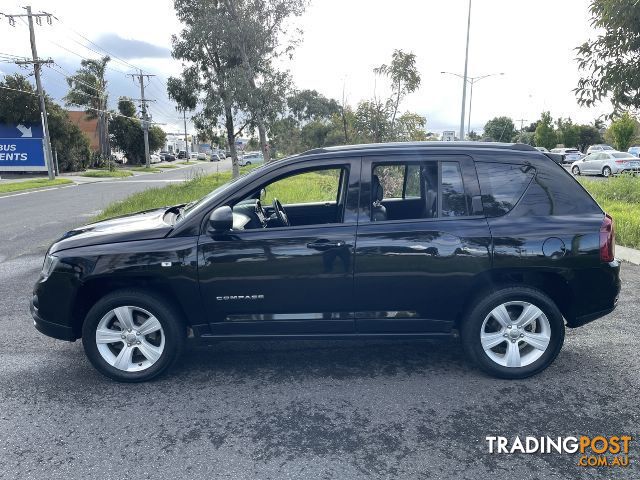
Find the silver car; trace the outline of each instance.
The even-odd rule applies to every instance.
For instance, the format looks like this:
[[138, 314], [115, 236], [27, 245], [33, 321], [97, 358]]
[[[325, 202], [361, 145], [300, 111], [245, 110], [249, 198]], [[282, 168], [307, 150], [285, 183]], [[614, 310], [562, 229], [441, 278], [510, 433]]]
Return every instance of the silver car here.
[[563, 155], [563, 163], [572, 163], [579, 160], [584, 156], [578, 149], [572, 148], [555, 148], [550, 151], [552, 153], [557, 153]]
[[604, 152], [596, 152], [589, 154], [582, 159], [574, 162], [571, 167], [571, 172], [575, 175], [588, 174], [597, 175], [602, 175], [607, 178], [614, 174], [627, 173], [632, 173], [637, 174], [640, 170], [640, 160], [629, 153], [614, 151], [608, 151]]
[[596, 145], [592, 145], [588, 148], [586, 153], [588, 154], [596, 152], [607, 151], [615, 151], [615, 149], [609, 145], [603, 144], [594, 144]]
[[245, 166], [255, 164], [259, 164], [264, 163], [264, 157], [262, 152], [248, 152], [243, 155], [239, 160], [239, 166]]

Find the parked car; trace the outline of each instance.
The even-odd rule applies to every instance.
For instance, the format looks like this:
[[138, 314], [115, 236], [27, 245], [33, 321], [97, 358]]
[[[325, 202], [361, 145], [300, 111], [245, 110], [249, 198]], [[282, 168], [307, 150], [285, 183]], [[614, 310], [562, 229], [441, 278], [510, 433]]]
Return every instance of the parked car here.
[[572, 163], [575, 161], [579, 160], [584, 156], [578, 149], [572, 148], [555, 148], [550, 151], [550, 153], [554, 153], [562, 155], [563, 163]]
[[222, 160], [221, 155], [215, 152], [212, 152], [209, 157], [210, 159], [210, 161], [215, 162]]
[[176, 159], [175, 155], [167, 151], [160, 151], [158, 155], [162, 161], [175, 161]]
[[195, 152], [191, 152], [189, 155], [189, 159], [198, 159], [199, 153]]
[[157, 154], [150, 154], [150, 163], [160, 163], [161, 161], [161, 159], [159, 155]]
[[535, 147], [536, 149], [537, 150], [541, 152], [549, 152], [549, 150], [547, 148], [543, 147]]
[[629, 153], [613, 151], [603, 151], [599, 152], [593, 152], [582, 159], [577, 161], [572, 164], [571, 170], [574, 175], [602, 175], [606, 178], [616, 174], [625, 173], [636, 173], [640, 172], [640, 160]]
[[180, 159], [187, 159], [188, 157], [188, 155], [186, 151], [184, 150], [180, 150], [178, 153], [177, 158]]
[[262, 152], [248, 152], [239, 158], [239, 165], [242, 166], [260, 164], [264, 163], [264, 157]]
[[640, 146], [633, 146], [628, 149], [628, 153], [629, 153], [636, 157], [640, 157]]
[[203, 152], [201, 152], [197, 154], [197, 160], [207, 160], [207, 154]]
[[610, 151], [614, 151], [616, 150], [612, 147], [608, 145], [604, 144], [597, 144], [595, 145], [591, 145], [587, 150], [587, 155], [594, 152]]
[[[488, 373], [501, 378], [523, 378], [540, 372], [555, 360], [564, 342], [565, 327], [579, 327], [614, 310], [620, 289], [619, 264], [614, 257], [614, 224], [571, 174], [528, 145], [439, 142], [326, 147], [267, 164], [212, 191], [199, 201], [98, 222], [70, 231], [49, 247], [30, 302], [35, 328], [51, 337], [72, 341], [80, 339], [94, 368], [112, 379], [130, 382], [147, 380], [162, 374], [175, 362], [189, 337], [199, 341], [262, 339], [446, 338], [460, 334], [465, 353]], [[323, 189], [309, 189], [301, 200], [290, 187], [323, 177]]]

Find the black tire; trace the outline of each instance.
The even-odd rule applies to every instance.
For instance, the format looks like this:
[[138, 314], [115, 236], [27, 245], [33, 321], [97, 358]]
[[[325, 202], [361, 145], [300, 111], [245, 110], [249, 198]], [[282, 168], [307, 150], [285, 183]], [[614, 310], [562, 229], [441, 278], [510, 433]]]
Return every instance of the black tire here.
[[[140, 290], [120, 290], [111, 293], [100, 299], [90, 310], [85, 319], [82, 330], [83, 347], [90, 362], [102, 374], [114, 380], [122, 382], [141, 382], [150, 380], [159, 376], [167, 371], [179, 357], [183, 350], [186, 337], [186, 328], [180, 316], [173, 307], [160, 297], [148, 292]], [[110, 311], [121, 306], [132, 306], [141, 308], [147, 311], [157, 318], [162, 328], [164, 335], [164, 349], [158, 359], [150, 366], [144, 370], [132, 372], [121, 370], [109, 364], [103, 357], [98, 349], [96, 341], [96, 330], [102, 318]]]
[[574, 166], [572, 169], [572, 171], [573, 175], [578, 176], [582, 175], [581, 174], [579, 168], [580, 167]]
[[[537, 374], [549, 366], [555, 359], [560, 351], [563, 344], [565, 332], [564, 320], [561, 313], [553, 301], [541, 291], [528, 287], [512, 286], [506, 287], [482, 297], [473, 307], [461, 326], [461, 336], [463, 347], [467, 356], [489, 375], [500, 378], [509, 379], [521, 379]], [[487, 355], [480, 340], [480, 336], [484, 321], [492, 310], [502, 304], [515, 301], [528, 302], [539, 308], [549, 321], [551, 332], [548, 346], [542, 355], [536, 360], [528, 365], [520, 367], [509, 367], [498, 364]]]
[[612, 174], [611, 168], [607, 166], [605, 166], [602, 171], [602, 175], [607, 178], [609, 178]]

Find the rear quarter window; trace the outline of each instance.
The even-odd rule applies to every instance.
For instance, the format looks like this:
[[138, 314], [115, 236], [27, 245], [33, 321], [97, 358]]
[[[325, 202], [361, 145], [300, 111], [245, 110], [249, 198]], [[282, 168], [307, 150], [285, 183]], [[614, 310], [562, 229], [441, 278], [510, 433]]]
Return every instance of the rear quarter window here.
[[476, 162], [476, 168], [480, 185], [483, 208], [486, 216], [491, 217], [495, 217], [503, 215], [512, 210], [521, 197], [534, 176], [535, 171], [531, 166], [514, 164], [482, 162]]
[[578, 183], [573, 177], [560, 166], [552, 163], [537, 168], [535, 176], [522, 199], [512, 213], [512, 215], [523, 216], [581, 215], [585, 214], [602, 213], [601, 209], [593, 199]]

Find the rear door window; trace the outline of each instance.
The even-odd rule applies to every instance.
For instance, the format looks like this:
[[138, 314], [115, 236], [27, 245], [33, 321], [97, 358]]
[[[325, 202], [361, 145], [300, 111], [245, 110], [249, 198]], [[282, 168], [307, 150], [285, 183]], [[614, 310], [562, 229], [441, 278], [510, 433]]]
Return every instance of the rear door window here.
[[532, 166], [502, 163], [476, 162], [476, 166], [481, 192], [482, 201], [485, 215], [489, 217], [495, 217], [503, 215], [509, 212], [516, 204], [522, 196], [534, 175], [535, 171]]

